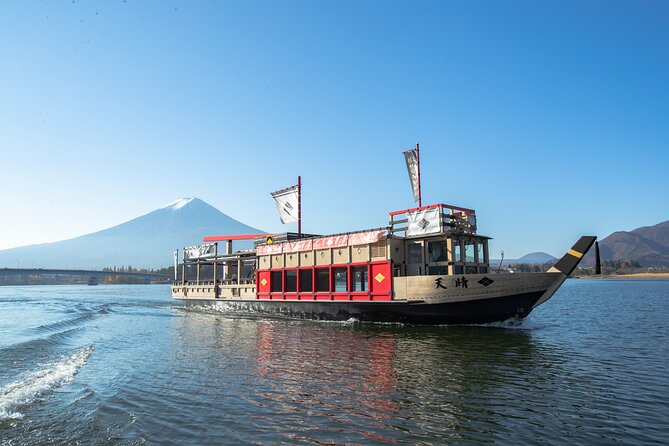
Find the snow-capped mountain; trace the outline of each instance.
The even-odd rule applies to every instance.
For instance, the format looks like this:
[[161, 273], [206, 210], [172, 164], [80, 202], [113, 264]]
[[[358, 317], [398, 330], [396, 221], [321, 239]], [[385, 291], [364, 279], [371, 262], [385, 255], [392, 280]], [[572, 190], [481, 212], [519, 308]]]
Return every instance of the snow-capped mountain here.
[[[242, 223], [232, 218], [198, 198], [182, 198], [147, 214], [116, 226], [97, 232], [58, 242], [19, 247], [0, 251], [0, 267], [15, 268], [18, 260], [21, 265], [31, 265], [42, 268], [70, 268], [99, 269], [109, 266], [125, 266], [155, 268], [170, 266], [172, 262], [172, 254], [175, 249], [202, 243], [202, 236], [209, 235], [255, 233], [264, 232]], [[246, 246], [239, 243], [239, 248], [247, 248], [250, 242], [246, 242]]]

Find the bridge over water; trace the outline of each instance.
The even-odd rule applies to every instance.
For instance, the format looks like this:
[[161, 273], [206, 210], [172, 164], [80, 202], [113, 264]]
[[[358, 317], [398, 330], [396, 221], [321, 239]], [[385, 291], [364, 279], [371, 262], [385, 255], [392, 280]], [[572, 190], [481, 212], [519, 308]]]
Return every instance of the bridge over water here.
[[0, 268], [0, 276], [13, 276], [36, 275], [57, 275], [76, 276], [100, 278], [110, 276], [114, 276], [131, 277], [150, 280], [170, 280], [172, 276], [154, 273], [130, 272], [109, 271], [87, 270], [61, 269], [29, 268]]

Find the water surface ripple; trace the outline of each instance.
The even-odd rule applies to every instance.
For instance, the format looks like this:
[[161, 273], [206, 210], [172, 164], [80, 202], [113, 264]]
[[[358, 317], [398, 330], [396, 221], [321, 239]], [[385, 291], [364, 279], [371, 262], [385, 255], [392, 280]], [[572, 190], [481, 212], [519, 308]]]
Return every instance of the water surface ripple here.
[[201, 308], [187, 308], [170, 300], [168, 286], [45, 286], [0, 288], [0, 441], [2, 445], [69, 444], [471, 444], [603, 444], [669, 444], [669, 282], [640, 281], [572, 280], [521, 324], [502, 323], [485, 326], [426, 327], [350, 322], [340, 323], [242, 317]]

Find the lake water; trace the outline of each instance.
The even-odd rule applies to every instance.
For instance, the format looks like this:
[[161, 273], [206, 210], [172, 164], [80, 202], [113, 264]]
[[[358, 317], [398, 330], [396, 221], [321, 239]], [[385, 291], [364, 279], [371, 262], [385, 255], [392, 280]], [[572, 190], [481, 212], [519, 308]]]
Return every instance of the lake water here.
[[434, 327], [260, 319], [233, 317], [212, 311], [188, 309], [171, 300], [168, 286], [58, 286], [0, 287], [0, 441], [1, 445], [76, 444], [536, 444], [669, 445], [669, 281], [569, 280], [555, 296], [519, 325]]

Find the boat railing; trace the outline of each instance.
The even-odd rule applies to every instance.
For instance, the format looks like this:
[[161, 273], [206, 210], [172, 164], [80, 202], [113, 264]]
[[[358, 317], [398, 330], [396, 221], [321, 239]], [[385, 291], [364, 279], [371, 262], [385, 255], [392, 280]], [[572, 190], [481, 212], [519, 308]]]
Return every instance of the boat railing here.
[[396, 236], [401, 236], [409, 238], [414, 237], [419, 237], [430, 234], [462, 233], [476, 235], [476, 215], [474, 210], [446, 204], [435, 204], [431, 205], [391, 212], [389, 214], [389, 226], [390, 234]]
[[251, 278], [239, 279], [234, 278], [232, 279], [227, 279], [212, 281], [214, 280], [186, 281], [174, 281], [172, 286], [214, 286], [215, 284], [222, 285], [235, 285], [239, 286], [248, 285], [255, 285], [255, 279]]

